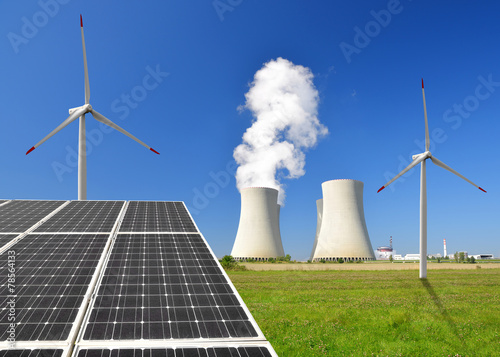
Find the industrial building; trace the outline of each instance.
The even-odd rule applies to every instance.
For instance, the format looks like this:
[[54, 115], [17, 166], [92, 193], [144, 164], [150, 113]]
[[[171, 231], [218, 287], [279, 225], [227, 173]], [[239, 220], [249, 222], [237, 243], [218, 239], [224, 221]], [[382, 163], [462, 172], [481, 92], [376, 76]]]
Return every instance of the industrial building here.
[[317, 261], [325, 260], [328, 261], [337, 261], [342, 258], [345, 261], [355, 261], [376, 260], [369, 237], [364, 215], [363, 200], [363, 182], [355, 180], [345, 179], [339, 180], [331, 180], [322, 183], [323, 199], [321, 203], [317, 202], [318, 216], [317, 238], [315, 241], [315, 246], [310, 260]]
[[270, 258], [275, 258], [285, 256], [281, 239], [279, 222], [280, 206], [277, 202], [278, 196], [278, 190], [272, 188], [260, 187], [251, 187], [241, 189], [241, 209], [239, 226], [231, 254], [237, 260], [245, 260], [252, 259], [260, 261], [264, 261]]
[[375, 252], [375, 256], [377, 260], [390, 260], [391, 255], [394, 259], [394, 256], [396, 252], [393, 248], [392, 243], [392, 235], [390, 238], [390, 245], [388, 246], [384, 246], [378, 247], [376, 251]]

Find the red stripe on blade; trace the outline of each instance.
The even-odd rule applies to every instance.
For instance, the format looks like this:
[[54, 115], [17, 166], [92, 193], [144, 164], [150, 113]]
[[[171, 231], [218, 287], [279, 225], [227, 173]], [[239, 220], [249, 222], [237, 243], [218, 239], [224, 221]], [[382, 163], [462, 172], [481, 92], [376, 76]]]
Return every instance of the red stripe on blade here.
[[26, 155], [27, 155], [35, 149], [35, 147], [33, 147], [29, 149], [26, 153]]
[[386, 187], [384, 186], [382, 186], [377, 192], [377, 193], [381, 191]]
[[152, 148], [150, 148], [150, 150], [159, 155], [161, 154]]
[[424, 89], [424, 82], [422, 77], [422, 89]]
[[486, 193], [487, 191], [486, 192], [483, 188], [479, 187], [480, 190]]
[[80, 17], [81, 27], [83, 27], [83, 23], [82, 16], [80, 13]]

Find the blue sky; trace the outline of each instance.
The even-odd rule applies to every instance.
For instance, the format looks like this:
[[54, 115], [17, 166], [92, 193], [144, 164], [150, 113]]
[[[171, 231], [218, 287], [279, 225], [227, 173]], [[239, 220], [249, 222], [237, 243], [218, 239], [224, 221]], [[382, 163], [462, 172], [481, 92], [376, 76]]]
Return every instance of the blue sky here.
[[230, 253], [239, 222], [240, 198], [235, 182], [233, 152], [253, 118], [249, 111], [238, 112], [255, 73], [268, 61], [280, 57], [311, 69], [320, 97], [318, 117], [331, 133], [306, 153], [305, 175], [297, 180], [285, 180], [287, 199], [281, 211], [281, 232], [285, 251], [298, 260], [307, 259], [312, 248], [316, 226], [316, 199], [321, 198], [321, 182], [347, 177], [364, 181], [365, 218], [373, 247], [387, 244], [391, 235], [398, 253], [418, 253], [419, 215], [419, 168], [377, 195], [376, 190], [411, 161], [411, 155], [423, 151], [424, 127], [420, 77], [425, 80], [429, 124], [434, 143], [430, 150], [441, 160], [487, 190], [487, 195], [448, 172], [428, 163], [428, 253], [442, 252], [442, 238], [447, 238], [448, 252], [491, 253], [500, 256], [499, 230], [500, 194], [499, 176], [500, 50], [500, 25], [498, 18], [500, 4], [465, 1], [357, 1], [349, 2], [305, 1], [254, 1], [242, 0], [196, 1], [101, 2], [92, 0], [3, 1], [0, 5], [0, 49], [2, 114], [0, 136], [0, 197], [23, 199], [77, 199], [76, 160], [78, 129], [77, 120], [26, 157], [25, 152], [45, 136], [68, 116], [67, 109], [84, 104], [83, 63], [78, 15], [83, 14], [90, 81], [92, 107], [161, 153], [159, 157], [118, 132], [106, 132], [89, 116], [86, 130], [94, 136], [88, 155], [88, 200], [182, 200], [189, 206], [198, 225], [218, 256]]

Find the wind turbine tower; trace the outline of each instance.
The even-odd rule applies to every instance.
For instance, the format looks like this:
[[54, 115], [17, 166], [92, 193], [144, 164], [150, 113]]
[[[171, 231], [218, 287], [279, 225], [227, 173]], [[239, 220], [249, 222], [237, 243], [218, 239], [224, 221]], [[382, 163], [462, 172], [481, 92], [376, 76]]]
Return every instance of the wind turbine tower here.
[[444, 241], [444, 257], [445, 259], [448, 255], [447, 254], [446, 239], [442, 240]]
[[484, 192], [486, 191], [454, 170], [432, 155], [429, 149], [430, 144], [429, 137], [428, 122], [426, 108], [424, 85], [424, 82], [422, 78], [422, 90], [424, 111], [425, 123], [425, 152], [417, 155], [412, 156], [413, 161], [409, 165], [376, 192], [380, 192], [419, 163], [421, 164], [420, 193], [420, 272], [419, 274], [420, 278], [427, 278], [427, 204], [426, 181], [426, 160], [429, 159], [436, 165], [453, 173]]
[[47, 140], [69, 124], [78, 118], [80, 118], [79, 125], [79, 137], [78, 172], [78, 200], [87, 200], [87, 178], [86, 155], [86, 141], [85, 118], [85, 114], [91, 113], [94, 118], [99, 121], [124, 134], [150, 150], [159, 155], [159, 153], [140, 140], [99, 113], [89, 104], [90, 96], [89, 80], [84, 35], [82, 15], [80, 15], [80, 19], [82, 43], [84, 68], [85, 94], [85, 105], [78, 107], [69, 109], [70, 116], [44, 138], [26, 152], [26, 155], [30, 153]]

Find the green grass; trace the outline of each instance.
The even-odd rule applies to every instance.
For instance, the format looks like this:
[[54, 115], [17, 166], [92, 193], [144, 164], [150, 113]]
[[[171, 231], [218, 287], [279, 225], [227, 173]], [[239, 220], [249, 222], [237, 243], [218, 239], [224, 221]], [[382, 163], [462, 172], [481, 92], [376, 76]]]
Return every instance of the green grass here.
[[430, 270], [428, 279], [419, 280], [417, 271], [264, 271], [229, 272], [230, 277], [265, 335], [280, 356], [500, 356], [500, 269], [479, 269], [466, 271]]

